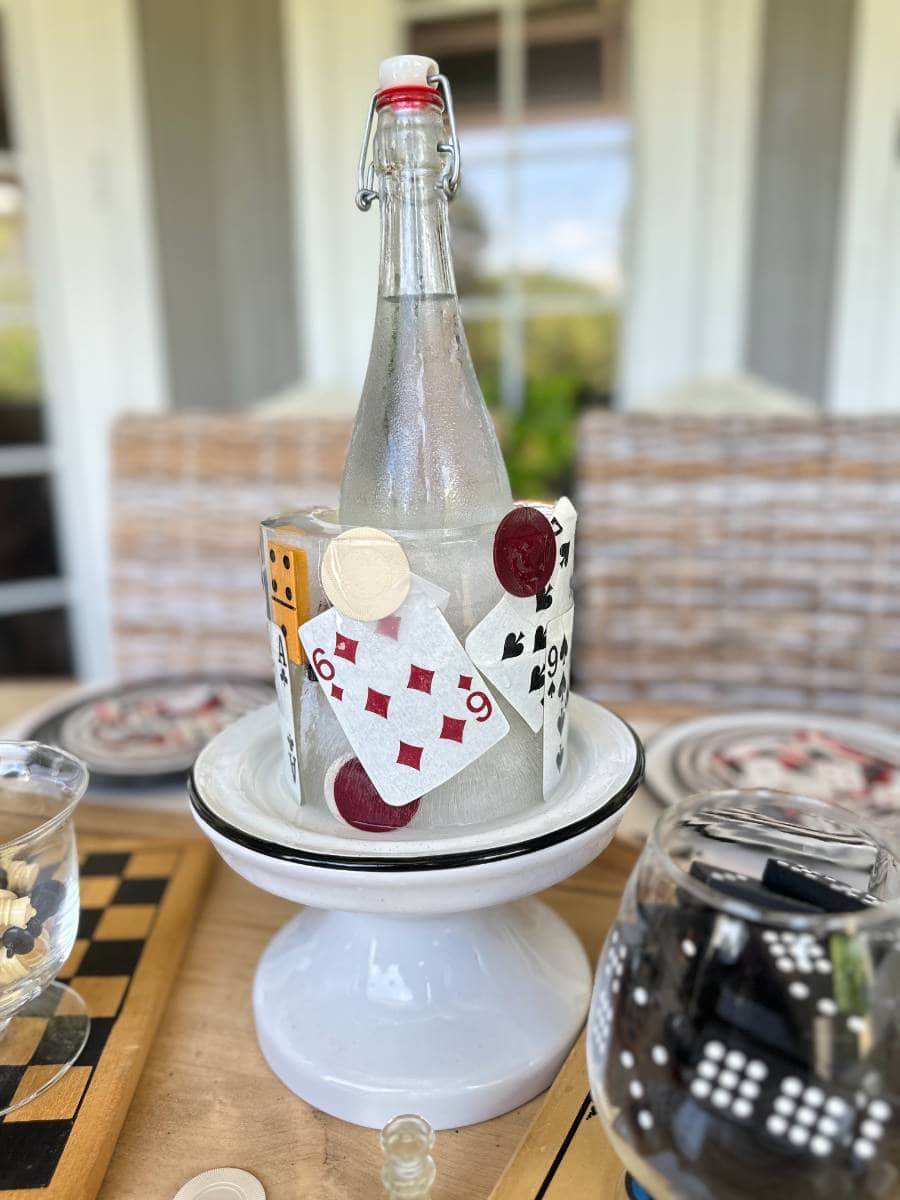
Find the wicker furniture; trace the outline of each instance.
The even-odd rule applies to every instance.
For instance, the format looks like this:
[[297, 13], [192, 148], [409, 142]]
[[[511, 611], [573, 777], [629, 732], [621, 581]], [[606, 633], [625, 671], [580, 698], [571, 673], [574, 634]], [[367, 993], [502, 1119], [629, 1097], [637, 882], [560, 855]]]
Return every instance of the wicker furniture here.
[[707, 417], [697, 418], [593, 412], [582, 418], [578, 436], [577, 493], [579, 511], [576, 685], [597, 699], [693, 702], [713, 707], [803, 707], [893, 721], [900, 719], [900, 418]]
[[351, 425], [349, 421], [288, 418], [265, 420], [242, 417], [178, 416], [127, 416], [116, 425], [113, 437], [112, 522], [112, 571], [114, 642], [117, 666], [123, 678], [189, 670], [270, 672], [258, 554], [258, 524], [263, 517], [302, 505], [335, 502]]

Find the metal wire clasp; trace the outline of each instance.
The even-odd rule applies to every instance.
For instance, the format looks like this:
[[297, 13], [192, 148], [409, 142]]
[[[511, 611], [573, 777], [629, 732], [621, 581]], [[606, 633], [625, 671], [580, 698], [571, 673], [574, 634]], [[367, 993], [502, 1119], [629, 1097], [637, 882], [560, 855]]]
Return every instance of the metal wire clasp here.
[[373, 188], [374, 180], [374, 161], [367, 162], [378, 90], [372, 96], [369, 105], [362, 146], [358, 164], [357, 179], [357, 190], [355, 200], [357, 207], [364, 212], [369, 210], [374, 200], [378, 198], [378, 192]]
[[451, 87], [448, 78], [443, 74], [429, 76], [428, 83], [442, 91], [450, 134], [449, 142], [439, 144], [437, 148], [440, 153], [449, 156], [449, 161], [446, 165], [442, 177], [442, 186], [448, 201], [454, 198], [460, 182], [461, 162]]
[[[461, 172], [461, 162], [452, 96], [449, 80], [442, 73], [428, 77], [428, 83], [442, 93], [450, 134], [450, 141], [438, 143], [437, 149], [443, 156], [449, 156], [442, 173], [440, 185], [448, 201], [453, 199], [459, 187]], [[369, 210], [374, 200], [379, 199], [378, 192], [374, 189], [375, 169], [374, 161], [369, 161], [369, 152], [378, 94], [377, 90], [372, 96], [369, 105], [357, 171], [357, 187], [355, 203], [363, 213]]]

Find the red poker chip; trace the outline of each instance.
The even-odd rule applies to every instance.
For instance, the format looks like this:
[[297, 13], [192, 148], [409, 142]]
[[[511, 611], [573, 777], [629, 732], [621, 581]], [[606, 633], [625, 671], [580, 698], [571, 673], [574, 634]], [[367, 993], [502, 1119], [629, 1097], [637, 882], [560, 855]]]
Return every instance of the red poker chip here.
[[421, 799], [416, 799], [405, 805], [395, 807], [384, 802], [358, 759], [348, 756], [326, 779], [326, 799], [331, 810], [340, 820], [361, 831], [379, 833], [401, 828], [409, 824], [418, 810]]
[[552, 575], [556, 560], [556, 539], [549, 519], [536, 508], [522, 506], [513, 509], [500, 521], [495, 533], [493, 547], [494, 572], [506, 592], [518, 597], [533, 596], [544, 590]]

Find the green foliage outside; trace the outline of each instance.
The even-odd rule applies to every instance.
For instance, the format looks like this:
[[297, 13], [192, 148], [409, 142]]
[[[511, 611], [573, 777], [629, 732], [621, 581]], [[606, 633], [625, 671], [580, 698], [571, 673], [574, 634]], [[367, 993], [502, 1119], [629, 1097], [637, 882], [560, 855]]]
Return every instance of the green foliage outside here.
[[575, 447], [575, 424], [578, 412], [592, 405], [608, 405], [614, 381], [618, 314], [612, 310], [596, 313], [579, 313], [530, 317], [526, 323], [524, 351], [525, 382], [521, 406], [515, 412], [500, 406], [501, 327], [498, 319], [467, 321], [466, 328], [472, 356], [487, 403], [493, 412], [507, 463], [514, 496], [533, 499], [552, 498], [570, 490]]
[[0, 327], [0, 403], [30, 403], [40, 400], [40, 380], [36, 331], [29, 327], [14, 326], [6, 328]]

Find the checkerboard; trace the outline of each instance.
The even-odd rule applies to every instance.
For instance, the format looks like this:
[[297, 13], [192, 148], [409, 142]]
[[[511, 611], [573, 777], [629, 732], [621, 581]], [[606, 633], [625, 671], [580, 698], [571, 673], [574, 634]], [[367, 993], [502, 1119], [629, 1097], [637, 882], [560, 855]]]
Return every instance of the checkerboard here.
[[[70, 984], [86, 1002], [91, 1016], [90, 1037], [76, 1064], [55, 1085], [29, 1103], [0, 1119], [0, 1200], [90, 1200], [99, 1187], [178, 967], [211, 862], [209, 846], [197, 840], [112, 842], [81, 838], [80, 920], [76, 945], [57, 978]], [[15, 1034], [0, 1040], [0, 1106], [4, 1106], [54, 1073], [60, 1024], [72, 1019], [62, 1000], [54, 1011], [13, 1023]]]

